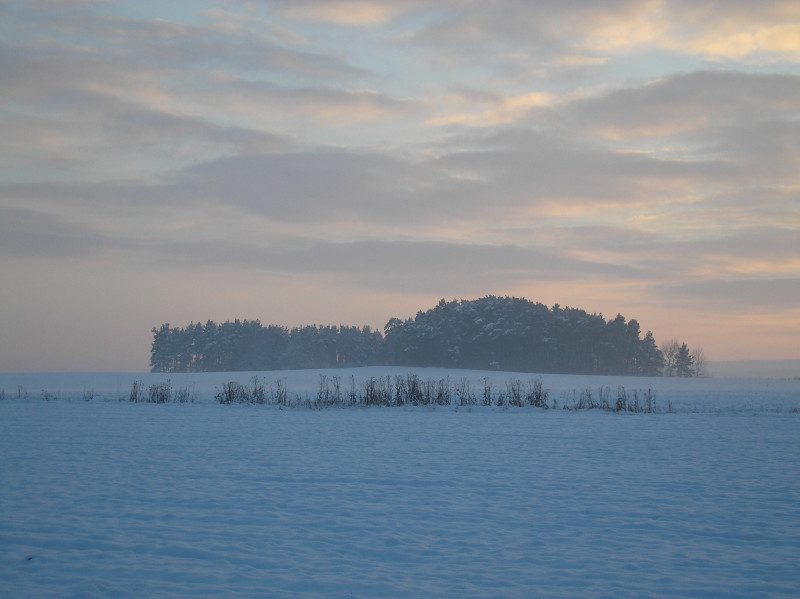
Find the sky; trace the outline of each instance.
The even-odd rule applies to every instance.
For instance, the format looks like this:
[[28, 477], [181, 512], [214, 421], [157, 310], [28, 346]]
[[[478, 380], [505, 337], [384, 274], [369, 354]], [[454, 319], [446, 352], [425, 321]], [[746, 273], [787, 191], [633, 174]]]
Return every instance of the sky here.
[[290, 327], [316, 323], [382, 326], [392, 317], [408, 318], [445, 300], [508, 295], [636, 320], [660, 342], [676, 338], [703, 350], [708, 360], [800, 359], [800, 5], [796, 1], [444, 0], [228, 0], [204, 1], [0, 0], [0, 371], [147, 371], [153, 327], [246, 318]]

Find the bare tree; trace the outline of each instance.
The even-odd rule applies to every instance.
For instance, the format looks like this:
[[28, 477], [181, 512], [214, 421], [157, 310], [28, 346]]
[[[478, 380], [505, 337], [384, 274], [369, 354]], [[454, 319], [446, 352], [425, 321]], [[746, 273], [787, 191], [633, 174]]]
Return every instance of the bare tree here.
[[695, 348], [691, 353], [691, 357], [693, 361], [693, 366], [696, 377], [708, 377], [707, 367], [707, 359], [704, 352], [701, 348]]
[[666, 341], [661, 344], [661, 350], [664, 357], [665, 363], [664, 376], [676, 376], [676, 360], [682, 344], [675, 338], [673, 338]]

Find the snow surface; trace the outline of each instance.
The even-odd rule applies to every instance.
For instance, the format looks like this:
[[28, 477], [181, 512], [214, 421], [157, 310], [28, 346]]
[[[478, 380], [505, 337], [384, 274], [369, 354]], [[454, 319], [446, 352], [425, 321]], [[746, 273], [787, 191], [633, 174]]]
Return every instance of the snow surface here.
[[[390, 408], [313, 410], [214, 404], [213, 395], [226, 380], [248, 381], [253, 373], [186, 375], [0, 375], [0, 457], [0, 596], [8, 597], [554, 597], [800, 597], [800, 381], [541, 376], [552, 397], [601, 386], [656, 390], [659, 407], [671, 401], [677, 413], [619, 414], [514, 408]], [[197, 404], [135, 404], [125, 401], [133, 379], [149, 384], [168, 378], [174, 388], [192, 385]], [[256, 374], [267, 381], [284, 379], [291, 394], [315, 394], [321, 370]], [[418, 369], [421, 378], [469, 377], [475, 391], [489, 375], [497, 386], [515, 377], [527, 382], [532, 375]], [[410, 369], [362, 369], [324, 373], [359, 378], [404, 374]]]

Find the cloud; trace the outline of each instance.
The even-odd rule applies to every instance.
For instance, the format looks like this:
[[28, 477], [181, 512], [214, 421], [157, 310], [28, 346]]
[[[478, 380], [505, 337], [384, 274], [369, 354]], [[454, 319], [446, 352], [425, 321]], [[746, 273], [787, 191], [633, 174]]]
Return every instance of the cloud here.
[[[480, 206], [475, 198], [472, 207], [457, 190], [466, 184], [451, 178], [435, 166], [383, 152], [312, 148], [253, 154], [237, 154], [186, 167], [156, 181], [114, 180], [93, 182], [64, 180], [11, 185], [0, 188], [0, 196], [7, 205], [24, 206], [59, 212], [94, 210], [94, 214], [120, 222], [135, 217], [138, 222], [163, 223], [167, 214], [174, 216], [200, 214], [215, 215], [216, 227], [236, 225], [218, 219], [232, 212], [239, 218], [260, 226], [309, 227], [323, 236], [339, 236], [357, 231], [384, 234], [389, 231], [399, 232], [410, 225], [422, 227], [441, 224], [444, 217], [461, 207], [467, 215]], [[204, 229], [199, 234], [214, 233]]]
[[602, 54], [617, 54], [629, 52], [635, 49], [654, 44], [669, 33], [671, 23], [669, 18], [665, 19], [662, 10], [662, 2], [642, 2], [616, 3], [613, 7], [601, 4], [567, 16], [565, 20], [574, 27], [572, 34], [578, 34], [579, 45], [591, 52]]
[[514, 47], [518, 55], [527, 56], [531, 65], [538, 62], [539, 68], [556, 69], [576, 59], [586, 65], [604, 66], [609, 58], [640, 52], [666, 51], [691, 56], [699, 56], [712, 61], [731, 60], [757, 63], [800, 60], [800, 12], [794, 2], [783, 1], [755, 4], [751, 2], [721, 2], [714, 0], [666, 3], [661, 1], [557, 2], [520, 3], [513, 0], [500, 0], [489, 4], [480, 2], [428, 3], [415, 8], [421, 12], [427, 10], [438, 16], [408, 38], [415, 43], [423, 43], [436, 50], [432, 60], [452, 65], [478, 62], [498, 68], [500, 48]]
[[123, 242], [104, 236], [92, 228], [69, 219], [38, 211], [0, 206], [0, 253], [10, 256], [59, 261], [76, 258], [87, 258], [112, 247], [117, 248], [126, 246]]
[[[800, 276], [800, 262], [796, 250], [796, 233], [790, 228], [778, 226], [750, 228], [743, 226], [732, 230], [723, 223], [705, 235], [677, 236], [667, 233], [654, 234], [645, 242], [619, 246], [609, 245], [607, 241], [599, 240], [597, 244], [599, 255], [609, 248], [619, 252], [617, 260], [626, 261], [625, 253], [635, 264], [654, 273], [660, 273], [664, 279], [673, 281], [738, 280], [773, 278], [790, 278]], [[698, 223], [700, 229], [704, 223]]]
[[[109, 87], [129, 88], [142, 81], [137, 78], [145, 75], [159, 83], [203, 78], [205, 72], [218, 70], [236, 73], [269, 73], [273, 79], [286, 78], [292, 81], [312, 82], [327, 79], [353, 82], [365, 77], [367, 71], [349, 64], [337, 55], [305, 49], [301, 39], [283, 27], [248, 17], [213, 11], [205, 14], [209, 22], [192, 24], [161, 19], [139, 19], [88, 11], [64, 14], [43, 11], [29, 13], [13, 27], [6, 28], [8, 34], [6, 42], [14, 52], [4, 53], [7, 64], [22, 63], [19, 70], [26, 72], [33, 67], [40, 71], [30, 74], [31, 82], [47, 68], [61, 80], [72, 71], [81, 74], [78, 82], [89, 79], [97, 83], [110, 83]], [[49, 81], [40, 79], [41, 84], [47, 85]]]
[[256, 243], [231, 240], [223, 240], [212, 243], [158, 243], [142, 250], [156, 257], [162, 255], [184, 269], [215, 269], [229, 273], [233, 270], [274, 275], [288, 275], [310, 281], [316, 280], [335, 281], [337, 285], [372, 293], [423, 293], [437, 295], [481, 294], [488, 288], [507, 288], [513, 285], [581, 280], [608, 283], [625, 281], [637, 272], [635, 268], [574, 258], [549, 248], [439, 242], [370, 240], [350, 242], [325, 242], [311, 239], [288, 242], [287, 248], [263, 247]]
[[[496, 229], [516, 227], [521, 220], [584, 218], [609, 220], [622, 217], [645, 227], [682, 222], [683, 216], [713, 222], [730, 205], [752, 206], [752, 199], [721, 193], [751, 180], [758, 169], [740, 159], [737, 165], [722, 159], [671, 160], [643, 154], [622, 152], [555, 133], [542, 133], [519, 127], [495, 130], [483, 135], [457, 136], [443, 143], [430, 155], [384, 150], [354, 150], [290, 145], [271, 135], [245, 130], [213, 127], [193, 120], [161, 121], [149, 113], [132, 113], [105, 126], [110, 145], [113, 131], [120, 143], [158, 141], [160, 132], [170, 138], [173, 124], [183, 144], [206, 140], [218, 151], [227, 144], [234, 154], [194, 164], [149, 181], [138, 194], [134, 187], [110, 182], [105, 193], [92, 186], [17, 187], [12, 191], [21, 198], [67, 197], [93, 197], [129, 203], [131, 195], [139, 205], [204, 206], [224, 205], [275, 223], [312, 226], [321, 231], [327, 223], [334, 228], [344, 223], [379, 234], [400, 235], [403, 227], [413, 227], [413, 234], [479, 229], [489, 216]], [[791, 201], [792, 195], [772, 193], [774, 209]], [[714, 193], [697, 197], [698, 186], [711, 188]], [[637, 220], [639, 216], [661, 214], [657, 220]]]
[[711, 278], [732, 278], [741, 277], [756, 278], [780, 276], [788, 277], [800, 275], [800, 256], [797, 252], [797, 232], [790, 227], [773, 226], [746, 228], [730, 232], [722, 237], [684, 242], [684, 254], [688, 261], [689, 269], [697, 271], [700, 276], [707, 276]]
[[293, 0], [290, 2], [280, 3], [279, 8], [280, 12], [289, 19], [317, 21], [323, 21], [345, 26], [371, 26], [385, 24], [404, 10], [403, 2], [377, 2], [369, 0], [337, 0], [333, 1], [319, 0]]
[[429, 18], [422, 20], [423, 26], [405, 36], [402, 43], [413, 52], [420, 52], [420, 48], [426, 49], [419, 56], [440, 73], [462, 68], [474, 78], [475, 74], [486, 75], [479, 69], [485, 69], [501, 78], [505, 76], [524, 78], [548, 66], [549, 62], [563, 55], [573, 55], [578, 52], [551, 26], [553, 15], [561, 12], [557, 3], [524, 3], [504, 1], [489, 4], [471, 1], [449, 3], [423, 4], [430, 12]]
[[712, 280], [695, 281], [679, 285], [663, 285], [658, 287], [658, 294], [666, 302], [680, 303], [684, 307], [709, 313], [724, 311], [734, 313], [769, 313], [776, 310], [786, 312], [796, 310], [798, 297], [800, 297], [800, 278], [775, 279], [763, 278], [761, 279], [731, 280]]
[[33, 4], [48, 7], [76, 7], [89, 5], [110, 3], [112, 0], [31, 0]]
[[216, 26], [226, 33], [237, 38], [243, 35], [248, 36], [254, 35], [262, 37], [292, 46], [301, 47], [308, 47], [314, 45], [311, 41], [286, 27], [258, 17], [250, 13], [236, 13], [217, 8], [213, 8], [202, 11], [203, 14], [214, 19]]
[[423, 107], [412, 101], [400, 100], [386, 94], [370, 90], [345, 90], [328, 87], [299, 87], [279, 85], [269, 82], [248, 80], [236, 77], [219, 76], [214, 78], [216, 85], [205, 93], [205, 102], [210, 105], [215, 104], [228, 107], [232, 110], [249, 117], [256, 123], [266, 122], [278, 126], [287, 119], [306, 125], [310, 119], [313, 123], [334, 127], [342, 127], [356, 123], [374, 121], [397, 120], [419, 113]]
[[664, 47], [688, 54], [701, 55], [712, 61], [725, 60], [736, 60], [760, 62], [785, 61], [797, 62], [800, 58], [800, 44], [797, 39], [800, 28], [800, 10], [795, 2], [783, 1], [756, 3], [740, 1], [728, 2], [717, 1], [695, 2], [682, 1], [670, 4], [669, 18], [675, 22], [673, 34], [663, 42]]
[[437, 201], [436, 191], [447, 187], [450, 183], [446, 174], [422, 163], [403, 159], [386, 153], [329, 149], [313, 149], [309, 151], [224, 158], [185, 170], [170, 191], [176, 194], [210, 198], [224, 198], [252, 213], [267, 215], [276, 221], [307, 223], [338, 223], [352, 221], [413, 223], [423, 221], [433, 214], [443, 215], [453, 206], [445, 200]]
[[[209, 14], [213, 21], [205, 25], [107, 16], [91, 13], [69, 14], [57, 19], [45, 12], [16, 28], [10, 28], [6, 43], [0, 46], [0, 63], [6, 83], [1, 93], [16, 129], [27, 122], [52, 155], [38, 159], [40, 163], [91, 161], [96, 155], [81, 150], [102, 147], [127, 120], [135, 127], [125, 130], [131, 146], [149, 136], [167, 138], [171, 129], [177, 142], [197, 143], [190, 130], [200, 127], [225, 129], [241, 141], [246, 130], [251, 130], [248, 152], [257, 150], [268, 133], [285, 137], [310, 134], [308, 121], [320, 125], [319, 132], [340, 130], [354, 124], [408, 121], [424, 111], [424, 104], [354, 84], [370, 76], [368, 71], [331, 54], [286, 48], [257, 33], [258, 25], [271, 30], [268, 23], [257, 23], [216, 11]], [[187, 143], [175, 155], [183, 165], [193, 152]], [[232, 151], [226, 139], [216, 153]], [[203, 153], [211, 146], [194, 146]], [[23, 150], [15, 155], [31, 155]]]
[[179, 166], [217, 155], [245, 152], [266, 152], [291, 149], [296, 144], [291, 139], [259, 129], [217, 124], [202, 118], [177, 114], [101, 93], [75, 90], [63, 97], [59, 106], [30, 115], [25, 107], [20, 106], [16, 118], [6, 120], [4, 124], [5, 135], [0, 140], [0, 150], [6, 157], [6, 166], [15, 168], [6, 179], [10, 181], [23, 181], [32, 176], [41, 176], [42, 166], [59, 177], [76, 177], [85, 176], [104, 179], [139, 178], [145, 173], [149, 183]]
[[711, 60], [732, 59], [745, 59], [753, 55], [765, 55], [783, 59], [800, 60], [800, 24], [787, 24], [761, 28], [754, 32], [736, 31], [730, 33], [718, 32], [697, 36], [689, 39], [687, 44], [681, 48], [684, 52], [704, 55]]
[[480, 177], [496, 189], [503, 189], [500, 202], [533, 208], [546, 208], [567, 213], [577, 206], [584, 210], [596, 209], [599, 213], [614, 206], [664, 202], [682, 198], [696, 185], [735, 176], [734, 168], [724, 162], [709, 160], [686, 161], [665, 159], [642, 154], [621, 152], [560, 135], [516, 128], [496, 132], [476, 142], [475, 149], [454, 152], [441, 158], [441, 164], [452, 172], [460, 172]]
[[293, 152], [227, 157], [188, 169], [174, 180], [174, 187], [162, 190], [166, 197], [225, 198], [245, 210], [282, 222], [311, 223], [356, 221], [399, 226], [417, 226], [435, 221], [442, 228], [485, 219], [489, 214], [495, 223], [549, 213], [557, 215], [576, 208], [595, 215], [616, 207], [653, 202], [655, 197], [664, 202], [686, 193], [693, 185], [716, 181], [736, 173], [725, 163], [671, 161], [583, 146], [552, 136], [528, 131], [510, 130], [471, 140], [471, 147], [464, 149], [461, 142], [455, 142], [452, 150], [439, 151], [438, 156], [412, 158], [389, 152], [313, 149]]
[[800, 108], [800, 77], [791, 75], [768, 75], [718, 71], [698, 71], [658, 79], [645, 85], [620, 89], [603, 95], [577, 99], [565, 108], [566, 117], [575, 120], [575, 125], [586, 131], [614, 140], [648, 137], [667, 138], [675, 136], [700, 137], [718, 133], [720, 127], [734, 127], [743, 121], [747, 123], [779, 117], [789, 120]]
[[484, 127], [493, 127], [510, 124], [523, 119], [532, 108], [549, 106], [554, 100], [551, 94], [540, 92], [532, 92], [515, 96], [490, 96], [481, 102], [482, 106], [476, 111], [474, 100], [470, 103], [472, 110], [468, 112], [462, 112], [458, 109], [469, 100], [463, 95], [451, 96], [440, 99], [438, 103], [446, 105], [442, 116], [436, 116], [423, 123], [427, 126], [462, 125]]
[[794, 186], [796, 190], [800, 184], [800, 124], [796, 119], [776, 118], [757, 122], [744, 121], [737, 123], [728, 130], [720, 133], [718, 142], [714, 149], [736, 161], [745, 167], [752, 181], [758, 181], [765, 185], [779, 181], [781, 186]]
[[[253, 270], [264, 272], [331, 276], [357, 286], [380, 290], [444, 291], [444, 282], [455, 289], [476, 290], [490, 281], [497, 285], [506, 285], [513, 281], [604, 280], [618, 280], [649, 275], [639, 267], [574, 255], [557, 244], [540, 244], [536, 246], [502, 245], [459, 242], [372, 239], [363, 241], [329, 242], [310, 236], [272, 235], [261, 238], [243, 225], [237, 237], [230, 237], [225, 229], [215, 234], [203, 234], [199, 241], [196, 229], [190, 229], [188, 237], [181, 228], [171, 227], [168, 218], [161, 226], [136, 227], [128, 216], [117, 223], [109, 220], [109, 214], [120, 213], [119, 207], [98, 218], [73, 210], [71, 217], [14, 207], [1, 209], [2, 252], [6, 255], [50, 260], [87, 259], [114, 252], [115, 261], [195, 269], [221, 268], [229, 272]], [[151, 217], [164, 220], [163, 213], [155, 212]], [[75, 195], [84, 198], [84, 194], [77, 189]]]

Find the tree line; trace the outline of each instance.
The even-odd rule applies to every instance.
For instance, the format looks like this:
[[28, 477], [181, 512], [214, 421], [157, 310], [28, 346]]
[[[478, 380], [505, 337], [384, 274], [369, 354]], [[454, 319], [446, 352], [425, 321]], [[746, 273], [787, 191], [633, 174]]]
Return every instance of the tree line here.
[[380, 332], [374, 331], [368, 326], [306, 326], [290, 329], [275, 325], [264, 326], [257, 320], [237, 320], [218, 324], [210, 320], [205, 324], [193, 323], [183, 328], [170, 326], [169, 322], [151, 330], [154, 336], [151, 351], [150, 367], [152, 372], [258, 371], [288, 369], [353, 367], [384, 364], [384, 339]]
[[483, 369], [526, 372], [655, 376], [694, 376], [702, 373], [703, 354], [674, 339], [658, 347], [651, 331], [642, 334], [639, 323], [619, 315], [608, 321], [600, 314], [590, 314], [583, 310], [555, 305], [551, 308], [522, 298], [488, 296], [475, 300], [441, 300], [437, 306], [405, 320], [391, 317], [381, 333], [368, 327], [312, 325], [290, 329], [276, 325], [262, 325], [258, 320], [194, 323], [182, 328], [164, 324], [154, 329], [150, 365], [153, 372], [253, 371], [288, 369], [374, 366], [378, 365]]

